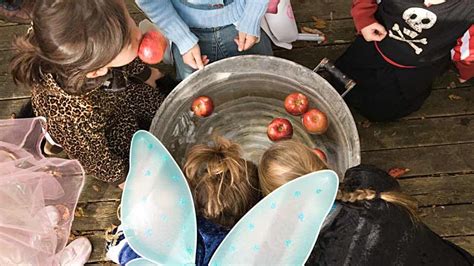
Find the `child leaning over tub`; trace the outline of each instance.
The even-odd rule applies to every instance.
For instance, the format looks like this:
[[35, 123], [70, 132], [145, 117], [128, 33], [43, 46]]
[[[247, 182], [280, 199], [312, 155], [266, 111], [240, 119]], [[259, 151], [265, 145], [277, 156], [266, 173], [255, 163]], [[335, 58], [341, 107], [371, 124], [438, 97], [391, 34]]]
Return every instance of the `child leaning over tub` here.
[[[307, 261], [307, 265], [441, 265], [472, 265], [474, 261], [472, 256], [461, 248], [445, 240], [430, 230], [427, 226], [417, 219], [415, 214], [416, 202], [410, 197], [399, 192], [400, 188], [399, 183], [385, 172], [375, 167], [366, 165], [361, 165], [350, 169], [346, 172], [344, 180], [337, 195], [333, 210], [325, 220], [312, 253]], [[291, 141], [283, 141], [275, 144], [263, 154], [259, 167], [259, 177], [262, 191], [266, 195], [288, 182], [306, 174], [326, 168], [326, 166], [313, 151], [299, 142]]]
[[99, 0], [77, 1], [55, 0], [37, 0], [32, 16], [33, 26], [26, 36], [17, 38], [15, 42], [15, 54], [11, 63], [11, 71], [15, 82], [31, 87], [33, 108], [36, 115], [46, 117], [48, 132], [57, 144], [62, 146], [69, 157], [80, 161], [87, 173], [107, 182], [116, 182], [124, 179], [128, 171], [128, 157], [132, 135], [139, 129], [148, 129], [154, 114], [173, 86], [166, 86], [169, 81], [158, 69], [149, 67], [136, 58], [142, 34], [129, 14], [123, 0]]
[[173, 53], [175, 61], [178, 79], [184, 79], [197, 69], [202, 69], [207, 63], [242, 54], [253, 54], [272, 55], [271, 43], [268, 37], [260, 28], [262, 18], [267, 10], [269, 0], [134, 0], [138, 5], [155, 24], [163, 31], [167, 38], [173, 42]]
[[[184, 167], [184, 173], [189, 184], [196, 208], [198, 228], [198, 245], [196, 263], [200, 265], [207, 265], [213, 253], [228, 232], [238, 220], [260, 200], [261, 196], [258, 186], [257, 167], [242, 158], [240, 146], [222, 137], [216, 137], [211, 145], [200, 144], [192, 147], [188, 154]], [[124, 264], [133, 259], [140, 257], [129, 247], [120, 226], [109, 240], [107, 257], [117, 263]]]

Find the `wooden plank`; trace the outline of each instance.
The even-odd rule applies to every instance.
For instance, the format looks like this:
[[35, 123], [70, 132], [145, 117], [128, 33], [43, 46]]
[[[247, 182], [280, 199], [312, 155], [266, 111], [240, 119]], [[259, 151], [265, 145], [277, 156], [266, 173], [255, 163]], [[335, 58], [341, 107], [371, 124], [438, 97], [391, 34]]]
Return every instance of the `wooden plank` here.
[[[437, 117], [459, 116], [464, 115], [470, 115], [474, 114], [474, 84], [469, 83], [461, 85], [470, 87], [461, 87], [453, 89], [446, 89], [442, 87], [434, 88], [431, 94], [422, 106], [421, 109], [399, 120], [422, 119]], [[353, 110], [353, 115], [356, 122], [360, 124], [368, 120]], [[439, 79], [437, 85], [443, 86], [444, 83], [449, 81], [452, 76], [448, 73], [442, 76], [444, 79]], [[451, 96], [457, 97], [457, 99], [453, 100], [449, 98]]]
[[433, 231], [440, 235], [445, 237], [452, 236], [474, 235], [474, 214], [474, 204], [466, 204], [464, 205], [442, 206], [431, 208], [424, 208], [420, 210], [420, 216], [423, 222], [429, 226]]
[[474, 175], [458, 175], [455, 176], [423, 177], [398, 180], [401, 186], [403, 192], [413, 196], [419, 201], [419, 206], [447, 205], [458, 204], [466, 204], [474, 202]]
[[112, 185], [99, 180], [91, 176], [87, 176], [84, 188], [80, 197], [79, 202], [84, 203], [90, 202], [107, 201], [119, 201], [121, 198], [122, 190], [115, 185]]
[[12, 47], [12, 42], [15, 36], [19, 36], [26, 33], [27, 30], [29, 26], [27, 25], [12, 25], [14, 26], [4, 27], [0, 28], [0, 33], [2, 37], [1, 39], [0, 37], [0, 50], [4, 50], [11, 49]]
[[[97, 234], [86, 237], [92, 242], [93, 248], [90, 259], [89, 258], [88, 264], [97, 263], [94, 265], [106, 265], [112, 263], [107, 261], [105, 249], [106, 242], [104, 238], [105, 233], [101, 232], [95, 232]], [[474, 236], [460, 236], [458, 237], [445, 237], [445, 239], [463, 248], [472, 254], [474, 254]]]
[[449, 241], [461, 247], [467, 251], [472, 255], [474, 255], [474, 236], [461, 236], [459, 237], [450, 237], [444, 238]]
[[24, 99], [8, 100], [0, 101], [0, 119], [7, 119], [12, 118], [12, 114], [18, 114], [23, 106], [29, 101], [29, 98], [22, 98]]
[[73, 223], [72, 230], [75, 231], [97, 231], [104, 230], [108, 228], [112, 225], [119, 225], [120, 223], [117, 217], [117, 209], [120, 202], [112, 201], [110, 202], [84, 203], [79, 203], [75, 213], [75, 219]]
[[[425, 223], [431, 227], [434, 231], [443, 236], [451, 236], [474, 235], [474, 223], [470, 222], [474, 220], [474, 204], [464, 204], [462, 205], [442, 206], [423, 208], [420, 209], [420, 216]], [[119, 222], [117, 219], [116, 213], [118, 202], [95, 202], [97, 203], [80, 204], [76, 212], [76, 216], [73, 225], [73, 231], [104, 231], [113, 224], [118, 226]]]
[[325, 19], [334, 19], [351, 18], [350, 9], [353, 1], [349, 0], [295, 0], [297, 1], [292, 1], [292, 5], [294, 12], [296, 20], [300, 22], [304, 22], [311, 21], [311, 17], [314, 16]]
[[469, 173], [473, 171], [474, 167], [474, 144], [457, 144], [453, 145], [426, 147], [422, 147], [394, 150], [386, 150], [363, 152], [361, 154], [362, 162], [368, 164], [373, 164], [383, 169], [387, 170], [393, 167], [403, 167], [411, 169], [405, 176], [427, 176], [450, 173]]
[[361, 149], [364, 151], [405, 148], [462, 143], [472, 143], [474, 139], [474, 115], [461, 116], [423, 119], [421, 120], [405, 120], [393, 122], [379, 123], [374, 123], [368, 127], [364, 127], [363, 123], [358, 123], [358, 129], [361, 141]]
[[[463, 86], [470, 86], [470, 87], [450, 89], [433, 90], [430, 96], [426, 101], [420, 110], [408, 116], [407, 118], [422, 118], [442, 116], [451, 116], [467, 114], [474, 114], [474, 84], [468, 83]], [[457, 99], [450, 99], [450, 96], [455, 96]], [[450, 77], [450, 75], [444, 75], [444, 77]]]

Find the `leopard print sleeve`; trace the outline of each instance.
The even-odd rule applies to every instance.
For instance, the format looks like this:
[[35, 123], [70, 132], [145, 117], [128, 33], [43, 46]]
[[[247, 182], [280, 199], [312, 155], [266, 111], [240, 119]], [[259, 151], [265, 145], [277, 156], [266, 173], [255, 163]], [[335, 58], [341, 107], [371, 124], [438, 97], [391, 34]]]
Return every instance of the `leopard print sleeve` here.
[[151, 74], [151, 70], [149, 66], [143, 62], [137, 57], [137, 58], [127, 65], [122, 68], [122, 69], [126, 74], [127, 76], [135, 78], [143, 82], [147, 81]]
[[116, 182], [124, 179], [128, 170], [128, 160], [114, 153], [108, 143], [106, 135], [106, 119], [102, 116], [96, 114], [93, 107], [79, 97], [70, 96], [56, 91], [51, 92], [50, 88], [40, 87], [33, 88], [32, 99], [33, 109], [37, 115], [46, 117], [47, 121], [47, 130], [54, 140], [63, 147], [67, 155], [72, 159], [77, 159], [85, 169], [86, 173], [92, 175], [101, 180], [107, 182]]

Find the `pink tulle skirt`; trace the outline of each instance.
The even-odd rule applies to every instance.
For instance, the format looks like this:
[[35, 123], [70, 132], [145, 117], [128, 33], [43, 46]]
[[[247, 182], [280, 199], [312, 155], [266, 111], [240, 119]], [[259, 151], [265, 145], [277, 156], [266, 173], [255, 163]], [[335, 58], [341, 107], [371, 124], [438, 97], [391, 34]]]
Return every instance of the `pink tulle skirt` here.
[[45, 158], [41, 153], [39, 147], [44, 135], [44, 118], [33, 118], [31, 119], [22, 119], [0, 120], [0, 265], [59, 265], [60, 257], [68, 241], [75, 208], [84, 183], [84, 172], [78, 161], [55, 158]]

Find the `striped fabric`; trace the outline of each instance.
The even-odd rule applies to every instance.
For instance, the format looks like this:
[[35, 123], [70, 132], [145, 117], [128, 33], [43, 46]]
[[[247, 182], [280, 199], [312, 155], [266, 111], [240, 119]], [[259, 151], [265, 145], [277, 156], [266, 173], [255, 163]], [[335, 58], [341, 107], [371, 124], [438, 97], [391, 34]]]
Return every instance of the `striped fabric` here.
[[470, 79], [470, 78], [474, 77], [474, 25], [472, 25], [464, 35], [458, 39], [455, 47], [451, 51], [451, 57], [459, 71], [461, 79], [466, 80]]

